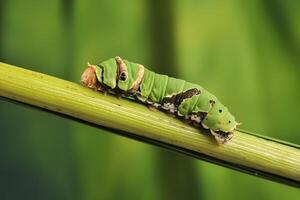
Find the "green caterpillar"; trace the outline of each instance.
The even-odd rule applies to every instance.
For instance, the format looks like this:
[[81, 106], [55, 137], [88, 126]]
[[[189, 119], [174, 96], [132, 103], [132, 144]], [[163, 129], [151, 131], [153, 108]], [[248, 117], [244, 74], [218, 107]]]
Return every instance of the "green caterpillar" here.
[[94, 65], [88, 64], [88, 68], [83, 72], [81, 79], [82, 84], [93, 89], [104, 92], [108, 91], [109, 92], [117, 95], [136, 99], [144, 103], [149, 104], [155, 107], [160, 108], [189, 120], [196, 126], [201, 125], [204, 129], [209, 129], [212, 135], [214, 136], [218, 143], [224, 143], [231, 139], [234, 131], [239, 124], [225, 106], [213, 95], [197, 84], [190, 83], [183, 80], [170, 77], [152, 72], [140, 64], [138, 64], [124, 60], [117, 56], [116, 58], [112, 58], [103, 62], [98, 65]]

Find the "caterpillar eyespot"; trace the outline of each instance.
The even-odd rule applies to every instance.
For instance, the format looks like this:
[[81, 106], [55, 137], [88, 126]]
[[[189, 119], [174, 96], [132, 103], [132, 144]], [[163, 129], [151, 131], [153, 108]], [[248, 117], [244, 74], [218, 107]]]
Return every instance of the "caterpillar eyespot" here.
[[123, 73], [125, 72], [121, 73], [119, 79], [123, 81], [125, 81], [127, 78], [125, 73]]
[[213, 95], [199, 85], [182, 80], [155, 73], [149, 70], [142, 65], [124, 60], [118, 56], [102, 62], [98, 65], [94, 65], [88, 64], [87, 68], [83, 73], [81, 77], [81, 82], [84, 86], [104, 92], [109, 92], [116, 95], [121, 95], [127, 97], [133, 97], [143, 103], [151, 105], [181, 117], [187, 120], [191, 120], [194, 127], [202, 127], [209, 130], [219, 144], [223, 144], [232, 138], [234, 131], [240, 123], [236, 122], [235, 118], [221, 102]]

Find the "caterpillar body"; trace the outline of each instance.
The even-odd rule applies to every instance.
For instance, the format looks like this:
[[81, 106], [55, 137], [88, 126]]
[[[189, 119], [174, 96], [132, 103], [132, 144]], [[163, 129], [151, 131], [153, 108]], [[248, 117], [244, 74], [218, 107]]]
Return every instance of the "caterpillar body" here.
[[103, 92], [109, 92], [117, 95], [135, 99], [142, 102], [167, 111], [191, 121], [197, 127], [201, 126], [206, 129], [209, 129], [211, 133], [219, 143], [225, 143], [232, 138], [234, 131], [239, 124], [225, 106], [212, 94], [200, 86], [183, 80], [155, 73], [149, 70], [142, 65], [124, 60], [117, 56], [103, 62], [98, 65], [94, 65], [88, 64], [87, 68], [81, 76], [81, 81], [84, 86]]

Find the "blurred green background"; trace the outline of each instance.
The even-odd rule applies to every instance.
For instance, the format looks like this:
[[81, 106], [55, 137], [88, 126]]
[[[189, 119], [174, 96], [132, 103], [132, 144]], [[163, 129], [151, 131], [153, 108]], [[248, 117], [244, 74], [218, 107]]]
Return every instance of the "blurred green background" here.
[[[228, 0], [224, 1], [210, 0], [161, 1], [157, 0], [98, 1], [94, 0], [51, 0], [46, 1], [30, 0], [0, 0], [0, 57], [1, 61], [77, 82], [88, 61], [98, 63], [105, 59], [119, 55], [132, 61], [142, 63], [152, 70], [185, 79], [203, 86], [216, 95], [226, 104], [243, 124], [242, 128], [287, 141], [300, 144], [299, 108], [300, 22], [300, 1], [260, 0], [246, 1]], [[221, 167], [126, 138], [30, 108], [0, 101], [0, 199], [127, 199], [254, 199], [300, 199], [300, 190]]]

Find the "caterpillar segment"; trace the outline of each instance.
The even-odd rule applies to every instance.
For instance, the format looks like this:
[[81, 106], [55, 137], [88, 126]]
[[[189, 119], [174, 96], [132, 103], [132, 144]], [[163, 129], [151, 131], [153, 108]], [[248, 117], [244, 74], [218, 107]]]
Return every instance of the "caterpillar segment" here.
[[223, 144], [232, 138], [234, 131], [239, 124], [225, 106], [212, 94], [200, 86], [183, 80], [155, 73], [149, 70], [142, 65], [124, 60], [118, 56], [103, 62], [98, 65], [92, 65], [88, 63], [88, 67], [81, 76], [81, 81], [83, 85], [92, 89], [99, 91], [112, 93], [116, 95], [120, 95], [127, 98], [135, 99], [143, 103], [148, 104], [184, 118], [191, 121], [194, 126], [209, 129], [217, 142]]

